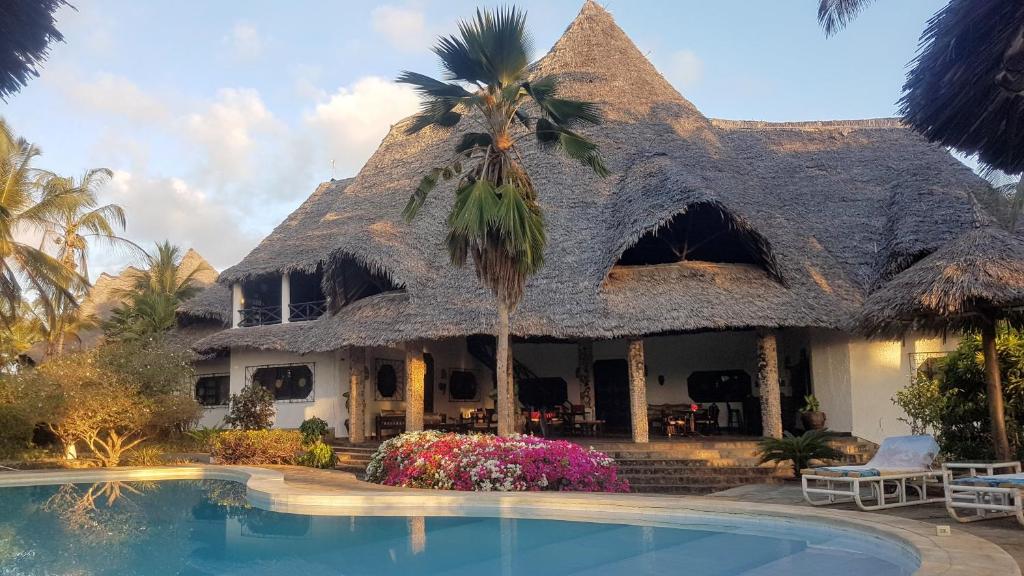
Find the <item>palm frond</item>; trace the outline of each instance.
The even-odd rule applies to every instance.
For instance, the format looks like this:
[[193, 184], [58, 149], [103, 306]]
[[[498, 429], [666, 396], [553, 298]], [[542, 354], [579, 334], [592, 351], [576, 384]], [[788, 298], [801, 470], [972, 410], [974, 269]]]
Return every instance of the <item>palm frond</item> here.
[[844, 28], [864, 10], [874, 0], [820, 0], [817, 17], [827, 36], [831, 36]]
[[408, 71], [403, 71], [396, 80], [396, 82], [409, 84], [413, 86], [415, 90], [423, 96], [439, 99], [443, 99], [460, 100], [473, 97], [473, 94], [461, 86], [457, 84], [443, 82], [419, 73]]
[[535, 132], [538, 142], [544, 145], [555, 146], [568, 157], [588, 166], [600, 177], [606, 177], [610, 172], [604, 164], [600, 154], [598, 145], [580, 134], [557, 125], [546, 119], [540, 119], [537, 123]]

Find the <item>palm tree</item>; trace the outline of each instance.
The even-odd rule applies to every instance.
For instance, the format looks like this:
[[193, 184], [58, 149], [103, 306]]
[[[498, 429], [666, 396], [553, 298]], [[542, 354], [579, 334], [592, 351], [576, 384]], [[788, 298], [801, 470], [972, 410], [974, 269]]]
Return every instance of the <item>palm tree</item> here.
[[824, 29], [827, 36], [831, 36], [846, 27], [846, 25], [858, 16], [873, 0], [819, 0], [818, 19], [819, 23]]
[[[64, 354], [67, 341], [82, 344], [81, 336], [83, 332], [96, 328], [99, 322], [93, 315], [83, 315], [78, 304], [59, 296], [50, 299], [51, 306], [44, 306], [37, 300], [33, 311], [42, 341], [46, 343], [46, 352], [48, 356]], [[86, 294], [82, 293], [79, 298], [84, 298]]]
[[27, 352], [36, 344], [45, 340], [45, 330], [29, 303], [22, 300], [13, 322], [3, 331], [3, 336], [0, 340], [0, 374], [16, 372], [22, 364], [23, 355]]
[[209, 268], [205, 263], [190, 270], [183, 270], [181, 249], [167, 241], [156, 244], [156, 253], [147, 256], [148, 265], [145, 270], [128, 272], [133, 278], [132, 287], [124, 292], [126, 303], [116, 308], [104, 326], [105, 333], [112, 338], [123, 340], [138, 340], [166, 331], [174, 326], [176, 309], [179, 304], [196, 294], [201, 289], [196, 279], [198, 274]]
[[63, 36], [56, 27], [55, 11], [64, 6], [71, 6], [64, 0], [5, 0], [4, 9], [0, 11], [0, 99], [5, 100], [26, 85], [30, 78], [38, 77], [38, 68], [47, 57], [51, 42], [63, 42]]
[[88, 264], [89, 242], [96, 239], [116, 248], [128, 248], [144, 253], [136, 244], [118, 235], [115, 228], [123, 232], [126, 225], [125, 211], [117, 203], [98, 206], [97, 190], [109, 181], [113, 174], [111, 170], [104, 168], [90, 169], [79, 179], [48, 174], [44, 176], [43, 192], [44, 198], [53, 195], [66, 197], [61, 208], [49, 218], [49, 227], [43, 240], [52, 240], [56, 247], [56, 256], [64, 265], [88, 278]]
[[529, 78], [530, 39], [526, 29], [525, 13], [512, 7], [488, 11], [477, 10], [475, 19], [459, 23], [459, 34], [443, 38], [433, 50], [446, 72], [446, 82], [406, 70], [397, 81], [413, 85], [423, 98], [422, 108], [405, 131], [411, 135], [429, 127], [448, 130], [467, 117], [482, 131], [465, 133], [455, 147], [450, 164], [434, 168], [423, 177], [402, 213], [411, 222], [439, 180], [457, 179], [454, 203], [447, 220], [447, 242], [451, 263], [461, 267], [472, 257], [477, 277], [497, 298], [496, 367], [498, 386], [498, 430], [503, 436], [514, 432], [514, 396], [510, 373], [509, 316], [521, 300], [527, 278], [537, 272], [543, 264], [546, 241], [543, 218], [532, 181], [523, 164], [516, 143], [531, 135], [543, 147], [556, 148], [605, 177], [608, 173], [595, 143], [573, 130], [578, 124], [600, 124], [601, 117], [595, 104], [558, 97], [559, 80], [553, 76]]
[[41, 185], [39, 173], [31, 167], [32, 162], [40, 153], [38, 148], [15, 136], [5, 121], [0, 118], [0, 325], [9, 326], [14, 320], [26, 285], [38, 293], [44, 306], [51, 307], [50, 296], [59, 295], [74, 302], [75, 296], [86, 284], [84, 278], [41, 249], [19, 241], [17, 237], [18, 232], [27, 229], [45, 230], [52, 216], [64, 208], [73, 198], [67, 194], [57, 193], [38, 195]]

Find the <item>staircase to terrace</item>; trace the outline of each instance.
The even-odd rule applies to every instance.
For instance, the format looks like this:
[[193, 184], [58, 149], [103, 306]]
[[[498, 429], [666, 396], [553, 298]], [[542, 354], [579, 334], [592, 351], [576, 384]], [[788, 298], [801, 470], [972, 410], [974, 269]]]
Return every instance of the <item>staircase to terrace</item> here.
[[[757, 453], [758, 438], [703, 437], [672, 440], [658, 440], [643, 444], [605, 439], [573, 439], [578, 443], [600, 450], [615, 459], [619, 469], [619, 476], [629, 481], [633, 492], [648, 493], [703, 495], [744, 485], [781, 483], [792, 475], [789, 466], [759, 465]], [[333, 445], [338, 459], [337, 469], [350, 472], [362, 479], [370, 459], [379, 444], [371, 441], [357, 446], [342, 442]], [[874, 444], [852, 437], [837, 437], [832, 444], [845, 455], [844, 463], [855, 464], [866, 462], [877, 448]]]

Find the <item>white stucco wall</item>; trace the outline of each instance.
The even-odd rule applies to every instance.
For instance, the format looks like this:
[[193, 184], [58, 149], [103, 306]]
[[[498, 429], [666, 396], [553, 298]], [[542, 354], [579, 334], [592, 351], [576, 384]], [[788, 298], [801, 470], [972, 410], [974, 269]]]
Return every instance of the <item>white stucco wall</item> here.
[[[275, 403], [276, 412], [274, 426], [280, 428], [297, 428], [303, 420], [315, 416], [325, 419], [336, 434], [344, 434], [344, 419], [348, 417], [341, 394], [348, 388], [348, 364], [338, 352], [304, 355], [300, 355], [284, 352], [233, 349], [228, 359], [197, 365], [197, 374], [230, 373], [230, 390], [232, 394], [239, 393], [246, 383], [246, 368], [250, 367], [289, 364], [307, 364], [314, 368], [312, 399], [299, 401], [280, 401]], [[223, 407], [206, 409], [200, 426], [213, 426], [221, 423], [227, 409]]]

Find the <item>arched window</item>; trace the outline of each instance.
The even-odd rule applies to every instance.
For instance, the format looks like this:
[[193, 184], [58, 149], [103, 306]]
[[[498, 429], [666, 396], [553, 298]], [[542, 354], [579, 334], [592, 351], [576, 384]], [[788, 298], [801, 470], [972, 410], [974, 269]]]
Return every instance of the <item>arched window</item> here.
[[644, 234], [635, 244], [624, 251], [616, 264], [620, 266], [646, 266], [691, 261], [756, 265], [761, 267], [779, 279], [776, 265], [766, 240], [755, 231], [718, 205], [711, 203], [698, 203], [688, 207], [661, 226]]

